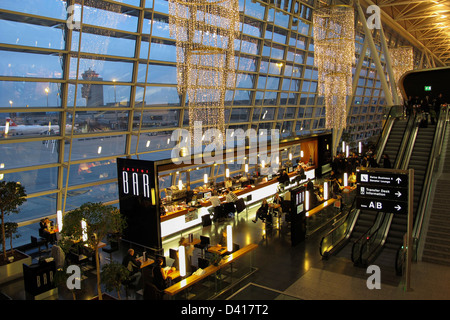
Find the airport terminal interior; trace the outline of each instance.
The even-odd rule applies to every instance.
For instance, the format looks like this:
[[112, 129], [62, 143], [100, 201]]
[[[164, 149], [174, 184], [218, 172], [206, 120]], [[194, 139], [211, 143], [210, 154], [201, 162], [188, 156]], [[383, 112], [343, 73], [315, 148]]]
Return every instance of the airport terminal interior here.
[[450, 2], [444, 0], [24, 0], [0, 0], [0, 205], [1, 217], [0, 300], [150, 300], [199, 301], [343, 300], [450, 300], [450, 213], [446, 208], [450, 179], [450, 86]]

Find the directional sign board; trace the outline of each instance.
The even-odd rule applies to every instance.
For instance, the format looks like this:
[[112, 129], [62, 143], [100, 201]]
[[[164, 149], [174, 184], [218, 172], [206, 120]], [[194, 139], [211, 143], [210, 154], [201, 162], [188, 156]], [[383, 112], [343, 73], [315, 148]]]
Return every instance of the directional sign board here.
[[393, 213], [398, 214], [408, 214], [408, 202], [403, 202], [387, 200], [380, 200], [360, 197], [356, 199], [357, 204], [357, 208], [365, 210], [369, 210], [385, 212]]
[[357, 187], [357, 194], [362, 197], [372, 197], [379, 198], [384, 200], [388, 200], [407, 201], [408, 199], [408, 194], [407, 189], [402, 188], [388, 187], [381, 186], [363, 185], [359, 184]]
[[398, 170], [361, 170], [357, 172], [357, 191], [356, 200], [358, 209], [370, 210], [393, 213], [408, 214], [408, 173], [398, 173]]
[[401, 174], [386, 172], [377, 172], [361, 171], [357, 171], [357, 182], [363, 184], [369, 184], [373, 185], [391, 187], [397, 187], [408, 188], [408, 174]]

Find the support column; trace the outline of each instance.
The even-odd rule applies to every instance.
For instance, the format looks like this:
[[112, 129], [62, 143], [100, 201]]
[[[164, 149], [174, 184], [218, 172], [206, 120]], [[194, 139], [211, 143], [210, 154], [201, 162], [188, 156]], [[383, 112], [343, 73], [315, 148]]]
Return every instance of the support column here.
[[394, 73], [392, 67], [392, 63], [390, 53], [387, 44], [383, 29], [382, 26], [379, 31], [380, 31], [380, 35], [382, 48], [385, 56], [386, 61], [386, 65], [389, 76], [390, 81], [392, 98], [395, 105], [399, 105], [401, 103], [400, 102], [397, 91], [397, 85]]
[[370, 29], [368, 28], [366, 20], [364, 16], [364, 13], [360, 5], [359, 0], [354, 1], [360, 17], [365, 34], [368, 39], [370, 48], [372, 55], [371, 55], [374, 60], [379, 77], [381, 82], [382, 88], [385, 94], [385, 96], [387, 107], [393, 106], [393, 102], [392, 97], [384, 72], [383, 68], [380, 61]]

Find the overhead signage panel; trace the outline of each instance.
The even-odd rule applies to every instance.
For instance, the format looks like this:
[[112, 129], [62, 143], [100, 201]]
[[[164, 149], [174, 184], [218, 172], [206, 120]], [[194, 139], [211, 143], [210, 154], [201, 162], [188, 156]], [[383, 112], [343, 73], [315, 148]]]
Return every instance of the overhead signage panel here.
[[407, 188], [403, 188], [387, 187], [381, 186], [363, 185], [359, 184], [357, 187], [357, 196], [375, 198], [390, 200], [407, 201], [408, 199], [408, 192]]
[[408, 214], [408, 206], [407, 202], [396, 201], [386, 200], [378, 200], [369, 198], [365, 198], [359, 197], [356, 201], [357, 208], [363, 210], [369, 210], [389, 213], [402, 214]]
[[399, 187], [408, 188], [408, 176], [405, 174], [388, 173], [382, 172], [374, 172], [359, 171], [357, 174], [357, 183], [377, 185], [393, 187]]

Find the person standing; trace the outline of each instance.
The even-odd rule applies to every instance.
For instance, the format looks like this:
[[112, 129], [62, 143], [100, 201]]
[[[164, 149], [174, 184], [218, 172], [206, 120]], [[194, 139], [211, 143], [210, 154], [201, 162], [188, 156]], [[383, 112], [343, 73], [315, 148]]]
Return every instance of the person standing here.
[[122, 265], [127, 268], [127, 269], [130, 273], [130, 279], [132, 283], [136, 285], [138, 284], [140, 280], [142, 275], [140, 271], [141, 263], [136, 257], [135, 254], [134, 250], [130, 248], [125, 256], [122, 261]]
[[383, 154], [383, 167], [386, 168], [392, 168], [390, 160], [388, 155], [387, 154]]

